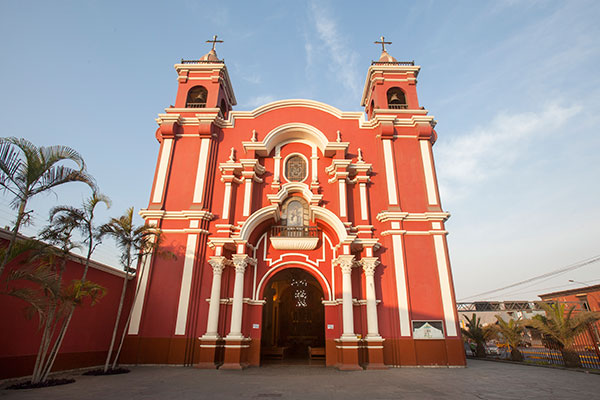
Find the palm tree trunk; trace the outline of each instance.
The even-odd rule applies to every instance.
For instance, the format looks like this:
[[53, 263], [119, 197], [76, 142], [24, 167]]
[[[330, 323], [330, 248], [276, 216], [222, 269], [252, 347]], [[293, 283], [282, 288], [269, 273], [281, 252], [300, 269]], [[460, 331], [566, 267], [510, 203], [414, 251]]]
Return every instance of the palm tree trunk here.
[[104, 367], [104, 372], [107, 372], [111, 358], [112, 353], [114, 346], [121, 314], [124, 302], [125, 295], [128, 281], [129, 273], [129, 267], [127, 267], [126, 275], [124, 279], [122, 290], [119, 303], [115, 324], [113, 330], [111, 341], [107, 356]]
[[50, 343], [54, 332], [52, 321], [54, 320], [54, 315], [56, 310], [56, 306], [52, 305], [50, 310], [48, 314], [42, 337], [42, 339], [36, 360], [32, 377], [32, 383], [39, 383], [41, 379], [41, 372], [45, 363], [46, 356], [48, 349]]
[[20, 203], [16, 222], [11, 235], [8, 246], [2, 260], [0, 264], [0, 276], [1, 276], [6, 265], [10, 257], [10, 254], [13, 248], [17, 238], [19, 229], [23, 219], [25, 215], [25, 208], [27, 203], [26, 199]]
[[42, 362], [42, 357], [43, 349], [45, 345], [47, 336], [49, 332], [49, 324], [50, 310], [47, 310], [48, 312], [46, 316], [47, 320], [45, 322], [41, 340], [33, 370], [32, 375], [32, 383], [37, 383], [38, 371]]
[[63, 321], [63, 324], [53, 347], [49, 355], [42, 373], [41, 381], [43, 382], [47, 380], [49, 373], [50, 373], [64, 338], [74, 312], [74, 307], [71, 307], [69, 314]]
[[582, 368], [582, 364], [579, 355], [575, 350], [568, 348], [565, 347], [560, 350], [562, 355], [565, 366], [572, 368]]
[[476, 347], [476, 357], [481, 358], [486, 358], [486, 353], [484, 344], [480, 342], [477, 342]]
[[523, 361], [523, 356], [521, 352], [515, 347], [511, 346], [511, 360], [514, 361]]

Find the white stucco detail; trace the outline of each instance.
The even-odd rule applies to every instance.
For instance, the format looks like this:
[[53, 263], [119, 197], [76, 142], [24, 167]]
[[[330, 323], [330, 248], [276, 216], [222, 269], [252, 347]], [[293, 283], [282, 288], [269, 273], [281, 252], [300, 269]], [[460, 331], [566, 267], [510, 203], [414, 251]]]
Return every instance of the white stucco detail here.
[[193, 198], [193, 203], [201, 203], [203, 198], [204, 185], [205, 181], [207, 165], [207, 161], [209, 152], [210, 144], [210, 138], [202, 138], [201, 141], [195, 184]]
[[457, 336], [456, 322], [452, 298], [450, 280], [445, 248], [443, 237], [442, 235], [433, 235], [439, 277], [443, 309], [446, 328], [446, 336]]
[[406, 278], [403, 252], [402, 239], [401, 235], [393, 235], [392, 238], [393, 242], [394, 262], [394, 267], [396, 279], [396, 285], [397, 293], [400, 328], [400, 336], [407, 337], [411, 337], [411, 329]]
[[345, 180], [340, 180], [338, 181], [339, 189], [339, 202], [340, 216], [342, 217], [346, 217], [347, 215], [346, 194], [346, 184]]
[[230, 197], [231, 199], [231, 183], [226, 181], [225, 185], [225, 189], [223, 203], [223, 210], [221, 218], [224, 219], [229, 219]]
[[198, 235], [194, 234], [189, 234], [187, 240], [181, 285], [177, 313], [175, 333], [177, 335], [181, 335], [185, 334], [187, 320], [187, 316], [191, 286], [191, 283], [195, 258], [196, 246]]
[[396, 184], [395, 174], [394, 163], [391, 144], [391, 140], [387, 139], [382, 140], [384, 153], [384, 157], [386, 176], [388, 195], [388, 200], [390, 205], [396, 205], [398, 204]]
[[156, 183], [152, 199], [152, 203], [159, 203], [162, 201], [162, 197], [165, 185], [166, 177], [170, 156], [173, 139], [165, 138], [163, 144], [161, 151], [159, 164], [157, 174]]
[[428, 201], [429, 205], [437, 205], [437, 192], [433, 172], [432, 157], [431, 159], [430, 145], [428, 140], [420, 140], [420, 147], [425, 177], [426, 188]]
[[361, 217], [362, 220], [368, 220], [367, 201], [367, 195], [366, 184], [364, 183], [360, 183], [359, 186], [360, 197]]
[[252, 199], [252, 179], [245, 179], [244, 197], [243, 212], [242, 216], [249, 216], [250, 214], [251, 205]]
[[132, 309], [132, 314], [130, 323], [128, 331], [128, 334], [133, 335], [137, 335], [139, 332], [144, 301], [147, 288], [147, 284], [148, 280], [150, 263], [152, 258], [151, 255], [144, 255], [142, 263], [142, 272], [138, 279], [137, 296], [135, 299], [135, 302]]

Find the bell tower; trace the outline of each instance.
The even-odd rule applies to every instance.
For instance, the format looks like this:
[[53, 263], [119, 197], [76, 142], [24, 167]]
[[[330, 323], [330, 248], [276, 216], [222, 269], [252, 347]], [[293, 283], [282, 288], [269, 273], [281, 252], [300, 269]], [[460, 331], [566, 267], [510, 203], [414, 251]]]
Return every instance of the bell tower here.
[[382, 36], [380, 41], [373, 42], [382, 46], [382, 53], [378, 61], [372, 61], [371, 66], [368, 71], [362, 97], [361, 104], [364, 108], [370, 120], [377, 113], [393, 114], [406, 112], [402, 110], [413, 110], [419, 108], [416, 87], [417, 80], [416, 80], [420, 67], [414, 65], [414, 61], [399, 62], [386, 51], [385, 45], [392, 43], [385, 40]]
[[212, 43], [212, 49], [199, 60], [181, 60], [181, 64], [176, 64], [175, 68], [178, 74], [178, 80], [179, 84], [175, 104], [175, 108], [197, 108], [218, 109], [222, 117], [226, 119], [233, 106], [237, 104], [231, 83], [224, 60], [219, 59], [215, 49], [216, 43], [222, 43], [222, 40], [217, 40], [217, 35], [215, 35], [212, 40], [207, 40], [208, 43]]

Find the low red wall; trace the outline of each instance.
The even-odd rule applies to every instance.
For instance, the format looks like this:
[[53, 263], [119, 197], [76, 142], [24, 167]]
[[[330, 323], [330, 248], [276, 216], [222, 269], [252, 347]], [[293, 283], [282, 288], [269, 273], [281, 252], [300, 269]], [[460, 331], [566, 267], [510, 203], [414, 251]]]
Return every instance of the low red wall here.
[[[87, 279], [106, 288], [106, 295], [92, 307], [89, 301], [76, 309], [53, 368], [54, 371], [100, 365], [105, 361], [113, 329], [124, 277], [124, 272], [93, 262], [88, 271]], [[38, 327], [39, 319], [36, 314], [30, 320], [25, 317], [24, 308], [28, 306], [25, 301], [0, 293], [0, 379], [31, 375], [40, 343], [42, 331]], [[81, 279], [84, 267], [82, 258], [74, 257], [67, 264], [62, 281], [68, 284], [75, 279]], [[119, 329], [123, 326], [131, 304], [135, 280], [129, 280], [127, 294]], [[7, 275], [15, 268], [28, 268], [19, 262], [9, 264], [0, 278], [0, 284], [4, 290]], [[22, 281], [11, 286], [26, 285]], [[6, 241], [0, 239], [1, 245], [5, 245]]]

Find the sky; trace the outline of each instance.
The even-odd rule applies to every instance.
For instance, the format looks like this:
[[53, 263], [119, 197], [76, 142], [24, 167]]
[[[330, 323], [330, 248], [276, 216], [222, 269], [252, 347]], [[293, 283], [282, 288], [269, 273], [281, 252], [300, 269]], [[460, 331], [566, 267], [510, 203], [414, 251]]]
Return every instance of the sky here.
[[[508, 290], [479, 295], [600, 255], [600, 218], [600, 164], [598, 160], [600, 109], [600, 3], [596, 1], [499, 0], [495, 1], [378, 1], [374, 6], [362, 1], [138, 1], [0, 1], [1, 61], [0, 66], [0, 108], [4, 115], [1, 135], [23, 137], [38, 145], [66, 144], [80, 152], [101, 189], [113, 202], [111, 209], [98, 212], [99, 222], [121, 215], [131, 205], [136, 211], [147, 206], [159, 147], [155, 138], [156, 116], [174, 102], [177, 86], [173, 65], [181, 59], [198, 59], [211, 48], [204, 42], [215, 34], [225, 41], [217, 47], [219, 57], [225, 59], [238, 102], [234, 110], [250, 110], [276, 99], [299, 98], [318, 100], [346, 111], [361, 111], [360, 99], [369, 63], [380, 55], [380, 46], [372, 43], [381, 36], [394, 43], [387, 48], [398, 60], [413, 60], [422, 67], [417, 88], [420, 102], [438, 120], [434, 153], [443, 207], [453, 215], [447, 223], [449, 249], [458, 301], [536, 299], [536, 294], [600, 283], [600, 261]], [[82, 184], [70, 184], [33, 200], [34, 222], [22, 232], [33, 235], [44, 225], [50, 207], [60, 204], [78, 205], [90, 193]], [[109, 241], [100, 246], [94, 258], [117, 267], [118, 253]], [[0, 194], [0, 225], [8, 225], [14, 216], [8, 196]]]

